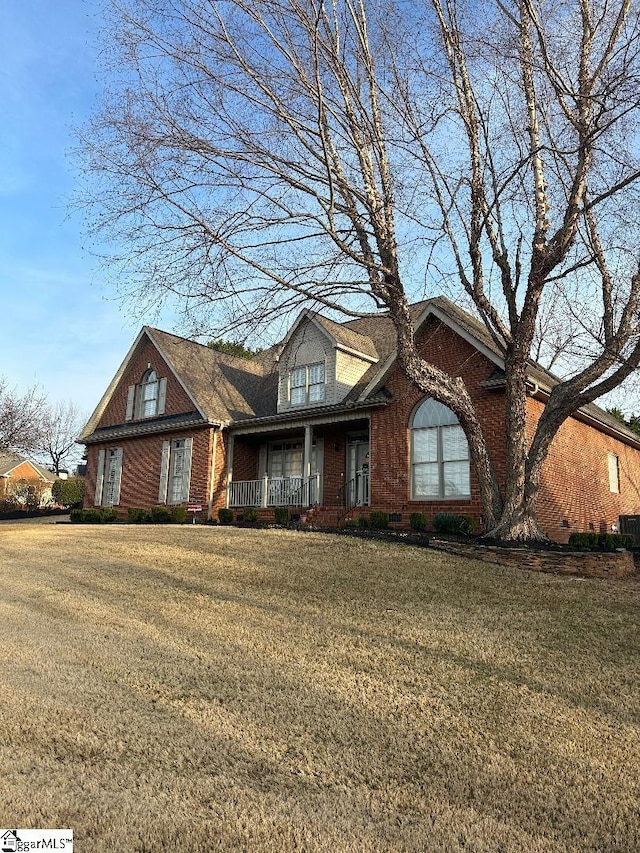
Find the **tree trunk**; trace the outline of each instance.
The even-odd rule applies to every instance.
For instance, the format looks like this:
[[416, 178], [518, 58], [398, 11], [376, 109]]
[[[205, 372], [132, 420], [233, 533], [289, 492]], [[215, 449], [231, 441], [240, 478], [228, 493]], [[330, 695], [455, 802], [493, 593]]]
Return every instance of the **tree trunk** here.
[[495, 526], [488, 530], [487, 537], [505, 541], [548, 541], [548, 537], [541, 528], [537, 519], [535, 505], [539, 489], [541, 466], [544, 458], [539, 459], [533, 471], [529, 466], [526, 409], [527, 392], [526, 377], [528, 362], [525, 356], [517, 357], [511, 353], [506, 365], [505, 426], [506, 443], [504, 501], [501, 515]]

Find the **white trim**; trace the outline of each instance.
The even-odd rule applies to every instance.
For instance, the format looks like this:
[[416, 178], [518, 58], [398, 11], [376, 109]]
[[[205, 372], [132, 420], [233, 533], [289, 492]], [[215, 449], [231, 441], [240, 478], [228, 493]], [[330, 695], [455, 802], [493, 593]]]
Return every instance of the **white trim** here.
[[80, 444], [84, 438], [92, 434], [96, 426], [112, 398], [124, 375], [142, 338], [146, 333], [147, 328], [145, 325], [141, 330], [135, 340], [106, 390], [78, 438]]

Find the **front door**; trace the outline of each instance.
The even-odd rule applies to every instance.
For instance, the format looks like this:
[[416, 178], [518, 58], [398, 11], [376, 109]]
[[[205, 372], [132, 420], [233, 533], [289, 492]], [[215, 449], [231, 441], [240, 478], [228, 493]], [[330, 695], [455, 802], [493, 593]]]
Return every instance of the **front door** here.
[[369, 441], [368, 436], [353, 436], [348, 439], [347, 448], [347, 502], [350, 507], [368, 505], [369, 501]]

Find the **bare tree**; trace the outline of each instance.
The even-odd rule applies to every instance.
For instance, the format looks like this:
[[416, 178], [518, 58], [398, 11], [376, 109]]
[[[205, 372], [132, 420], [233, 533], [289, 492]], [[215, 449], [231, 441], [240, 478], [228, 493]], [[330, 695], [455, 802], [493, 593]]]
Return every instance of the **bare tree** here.
[[15, 388], [11, 387], [6, 379], [0, 377], [0, 450], [9, 449], [29, 453], [36, 449], [39, 441], [42, 411], [45, 401], [43, 396], [34, 386], [22, 394]]
[[74, 402], [67, 401], [44, 406], [41, 417], [39, 434], [35, 449], [47, 459], [47, 464], [51, 464], [54, 474], [59, 475], [61, 470], [67, 467], [69, 462], [77, 460], [81, 452], [77, 440], [86, 419]]
[[[142, 306], [173, 296], [193, 318], [215, 309], [220, 327], [233, 328], [234, 319], [256, 327], [306, 302], [351, 316], [375, 307], [388, 309], [397, 333], [399, 362], [411, 382], [455, 411], [467, 435], [490, 532], [505, 539], [543, 537], [534, 512], [541, 469], [557, 429], [576, 409], [619, 385], [640, 363], [640, 277], [638, 273], [638, 222], [624, 212], [638, 208], [638, 7], [627, 0], [571, 0], [541, 4], [535, 0], [504, 0], [483, 4], [433, 0], [424, 4], [369, 3], [364, 0], [174, 0], [112, 0], [110, 84], [104, 107], [82, 139], [91, 183], [88, 196], [97, 233], [115, 235], [125, 252], [113, 261], [130, 297]], [[434, 288], [452, 279], [475, 307], [505, 359], [507, 460], [505, 482], [500, 484], [471, 397], [461, 378], [443, 372], [417, 355], [408, 305], [417, 279]], [[578, 293], [587, 310], [577, 312], [567, 340], [575, 343], [571, 375], [553, 388], [530, 445], [525, 432], [527, 373], [537, 330], [545, 329], [551, 304], [571, 312], [569, 293]]]

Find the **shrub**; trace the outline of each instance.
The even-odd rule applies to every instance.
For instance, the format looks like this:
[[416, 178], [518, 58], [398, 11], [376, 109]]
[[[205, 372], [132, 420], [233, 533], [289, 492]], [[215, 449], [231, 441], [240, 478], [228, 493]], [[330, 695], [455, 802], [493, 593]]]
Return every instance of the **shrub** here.
[[348, 528], [355, 528], [359, 525], [358, 524], [356, 520], [352, 518], [348, 518], [345, 523], [344, 526]]
[[370, 514], [370, 526], [375, 529], [384, 529], [388, 528], [389, 521], [389, 517], [387, 512], [381, 511], [372, 511]]
[[128, 508], [128, 523], [148, 523], [150, 520], [150, 516], [144, 509], [140, 508]]
[[84, 519], [84, 510], [80, 508], [75, 508], [70, 511], [70, 518], [71, 522], [76, 523], [82, 523]]
[[248, 507], [244, 509], [243, 515], [243, 519], [245, 523], [252, 524], [258, 522], [258, 510], [254, 507]]
[[620, 548], [629, 548], [633, 547], [634, 541], [633, 537], [629, 535], [621, 534], [604, 533], [599, 535], [599, 547], [603, 550], [614, 550]]
[[369, 526], [369, 521], [367, 517], [363, 515], [360, 515], [357, 520], [357, 524], [359, 528], [368, 528]]
[[54, 482], [52, 488], [52, 498], [59, 504], [66, 507], [71, 507], [78, 506], [82, 503], [84, 492], [84, 478], [80, 477], [73, 477], [65, 480], [59, 479]]
[[218, 520], [220, 524], [231, 524], [233, 520], [233, 510], [226, 508], [219, 508], [218, 511]]
[[597, 548], [599, 544], [599, 534], [592, 532], [572, 532], [569, 537], [568, 544], [572, 547], [582, 550], [592, 550]]
[[418, 531], [425, 530], [427, 523], [425, 514], [421, 512], [415, 512], [409, 514], [409, 521], [411, 529]]
[[289, 510], [285, 507], [276, 507], [274, 511], [274, 517], [275, 523], [284, 526], [288, 526], [289, 522]]
[[618, 548], [624, 548], [628, 549], [632, 548], [634, 544], [634, 540], [632, 536], [621, 534], [586, 532], [575, 532], [570, 535], [568, 542], [570, 546], [582, 550], [595, 550], [612, 551]]
[[118, 512], [113, 508], [106, 508], [101, 511], [102, 519], [103, 523], [112, 523], [118, 520]]
[[81, 511], [83, 514], [80, 520], [82, 524], [83, 523], [96, 524], [102, 523], [104, 518], [101, 510], [95, 509], [85, 509]]
[[187, 509], [181, 505], [176, 505], [171, 510], [171, 520], [172, 522], [181, 524], [186, 522], [187, 518]]
[[435, 532], [439, 533], [459, 535], [468, 535], [473, 533], [474, 529], [474, 523], [472, 518], [465, 515], [449, 513], [439, 513], [434, 516], [433, 525]]
[[155, 506], [151, 508], [150, 519], [152, 523], [168, 523], [172, 521], [171, 511], [163, 506]]

